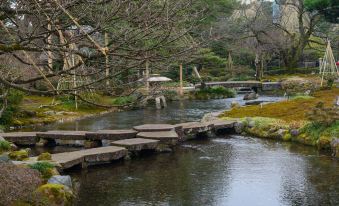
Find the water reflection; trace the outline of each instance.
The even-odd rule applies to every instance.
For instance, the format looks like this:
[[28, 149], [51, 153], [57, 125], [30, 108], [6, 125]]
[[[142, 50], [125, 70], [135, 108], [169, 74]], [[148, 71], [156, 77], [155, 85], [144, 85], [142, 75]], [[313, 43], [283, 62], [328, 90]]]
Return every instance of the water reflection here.
[[[149, 107], [141, 110], [127, 111], [107, 114], [102, 116], [84, 119], [79, 121], [62, 123], [53, 124], [46, 126], [33, 128], [35, 130], [39, 130], [43, 131], [48, 130], [54, 130], [58, 129], [63, 130], [88, 130], [111, 129], [123, 129], [130, 128], [133, 126], [148, 123], [167, 123], [174, 124], [182, 122], [196, 121], [200, 121], [204, 114], [224, 110], [230, 108], [231, 102], [236, 101], [243, 105], [246, 102], [242, 100], [244, 96], [238, 96], [235, 98], [200, 101], [191, 101], [187, 100], [174, 102], [170, 102], [167, 108], [161, 110], [157, 110], [153, 107]], [[258, 99], [264, 101], [278, 101], [284, 98], [280, 97], [273, 97], [263, 96]]]
[[88, 172], [76, 173], [71, 174], [81, 181], [79, 205], [219, 205], [335, 205], [339, 204], [339, 168], [338, 161], [328, 156], [318, 156], [316, 150], [310, 147], [300, 147], [301, 153], [294, 147], [292, 152], [286, 149], [290, 144], [239, 136], [233, 136], [229, 138], [222, 138], [189, 142], [177, 148], [175, 153], [147, 156], [128, 162], [122, 162], [118, 164], [90, 169]]

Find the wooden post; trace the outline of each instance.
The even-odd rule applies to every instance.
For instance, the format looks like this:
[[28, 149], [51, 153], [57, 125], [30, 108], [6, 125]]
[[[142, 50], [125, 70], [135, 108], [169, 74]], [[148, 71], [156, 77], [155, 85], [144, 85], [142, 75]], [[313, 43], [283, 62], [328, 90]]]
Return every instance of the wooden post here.
[[[110, 75], [109, 66], [109, 57], [106, 52], [105, 59], [105, 74], [106, 78]], [[106, 31], [104, 34], [104, 38], [106, 51], [108, 51], [108, 42], [109, 44], [108, 34]], [[106, 81], [106, 86], [109, 86], [110, 85], [110, 81], [108, 78]]]
[[149, 73], [150, 75], [149, 70], [149, 60], [146, 60], [146, 66], [145, 77], [145, 81], [146, 89], [147, 93], [149, 93], [150, 85], [148, 79], [149, 81]]
[[[52, 52], [50, 50], [52, 42], [52, 37], [51, 33], [49, 33], [48, 36], [47, 40], [48, 46], [47, 44], [48, 52], [47, 50], [48, 58], [48, 65], [50, 72], [54, 72], [51, 70], [53, 69], [53, 65]], [[51, 24], [49, 22], [48, 24], [48, 31], [50, 32], [52, 30]]]
[[184, 65], [180, 64], [180, 88], [179, 92], [180, 96], [183, 96], [183, 66]]

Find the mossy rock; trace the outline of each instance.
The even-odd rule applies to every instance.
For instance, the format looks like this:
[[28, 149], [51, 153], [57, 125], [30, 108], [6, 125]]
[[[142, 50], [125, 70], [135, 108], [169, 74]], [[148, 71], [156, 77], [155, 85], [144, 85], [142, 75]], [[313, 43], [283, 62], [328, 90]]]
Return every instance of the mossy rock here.
[[317, 145], [319, 149], [330, 149], [331, 147], [331, 140], [332, 138], [325, 136], [321, 136], [317, 142]]
[[291, 141], [292, 139], [292, 135], [290, 133], [286, 133], [282, 138], [283, 141]]
[[38, 161], [45, 161], [52, 160], [51, 154], [47, 152], [45, 153], [41, 153], [38, 157]]
[[47, 205], [55, 206], [64, 205], [66, 206], [71, 205], [74, 197], [74, 196], [71, 190], [63, 185], [59, 184], [47, 184], [40, 186], [36, 191], [36, 193], [40, 198], [44, 200], [44, 203], [46, 200]]
[[9, 154], [9, 158], [12, 160], [21, 161], [27, 160], [29, 156], [29, 150], [25, 149], [22, 149], [22, 150], [10, 152]]

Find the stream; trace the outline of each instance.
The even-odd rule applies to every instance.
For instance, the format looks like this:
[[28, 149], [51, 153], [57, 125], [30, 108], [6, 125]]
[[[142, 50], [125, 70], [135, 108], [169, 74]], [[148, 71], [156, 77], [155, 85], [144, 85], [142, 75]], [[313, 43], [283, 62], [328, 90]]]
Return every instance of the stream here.
[[[323, 154], [315, 148], [292, 143], [281, 142], [235, 135], [226, 135], [221, 137], [210, 139], [189, 141], [175, 148], [175, 152], [155, 155], [146, 154], [132, 160], [118, 162], [114, 164], [92, 167], [86, 171], [74, 170], [68, 172], [78, 183], [79, 189], [79, 196], [76, 205], [83, 206], [104, 206], [108, 205], [131, 206], [139, 205], [212, 206], [240, 206], [249, 205], [254, 206], [297, 205], [339, 205], [339, 161], [328, 154]], [[232, 101], [237, 101], [243, 105], [242, 95], [235, 98], [201, 101], [183, 101], [169, 103], [168, 109], [156, 110], [152, 107], [141, 110], [119, 112], [81, 120], [74, 122], [58, 123], [38, 128], [39, 131], [52, 130], [88, 130], [111, 129], [126, 129], [136, 125], [147, 123], [175, 123], [193, 121], [199, 121], [205, 113], [228, 109]], [[262, 96], [259, 100], [270, 101], [280, 101], [282, 97], [274, 97]]]

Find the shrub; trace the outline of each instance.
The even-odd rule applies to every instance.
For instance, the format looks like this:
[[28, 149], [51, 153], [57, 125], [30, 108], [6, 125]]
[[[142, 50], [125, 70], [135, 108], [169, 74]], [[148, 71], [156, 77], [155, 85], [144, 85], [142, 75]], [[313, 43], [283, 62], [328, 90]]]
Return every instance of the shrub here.
[[3, 152], [9, 151], [11, 147], [11, 143], [7, 141], [1, 140], [0, 141], [0, 154]]
[[9, 154], [9, 158], [13, 160], [20, 161], [22, 161], [28, 159], [29, 156], [28, 151], [29, 150], [25, 150], [23, 149], [18, 151], [14, 151], [10, 153]]
[[39, 172], [36, 171], [29, 168], [25, 168], [14, 165], [13, 164], [1, 163], [0, 170], [0, 205], [15, 205], [15, 202], [34, 202], [34, 196], [32, 195], [36, 189], [42, 182]]
[[235, 90], [222, 87], [208, 87], [210, 88], [205, 88], [198, 91], [193, 92], [193, 96], [194, 95], [196, 99], [206, 99], [223, 98], [230, 98], [235, 97], [236, 93]]
[[45, 153], [41, 153], [38, 157], [38, 161], [47, 160], [51, 160], [51, 154], [47, 152]]
[[28, 166], [32, 169], [38, 170], [41, 174], [44, 179], [48, 179], [54, 175], [56, 175], [55, 170], [55, 166], [52, 164], [48, 162], [39, 162], [35, 163]]
[[48, 205], [72, 205], [73, 196], [72, 192], [67, 189], [64, 185], [58, 184], [47, 184], [40, 186], [36, 191], [37, 196], [38, 196]]
[[337, 107], [335, 106], [329, 107], [325, 107], [323, 102], [319, 102], [313, 110], [307, 114], [308, 119], [312, 122], [316, 124], [318, 124], [328, 126], [334, 123], [338, 120], [339, 120], [339, 111]]
[[163, 93], [166, 99], [166, 100], [171, 101], [177, 100], [179, 98], [178, 95], [177, 91], [173, 90], [165, 90]]

